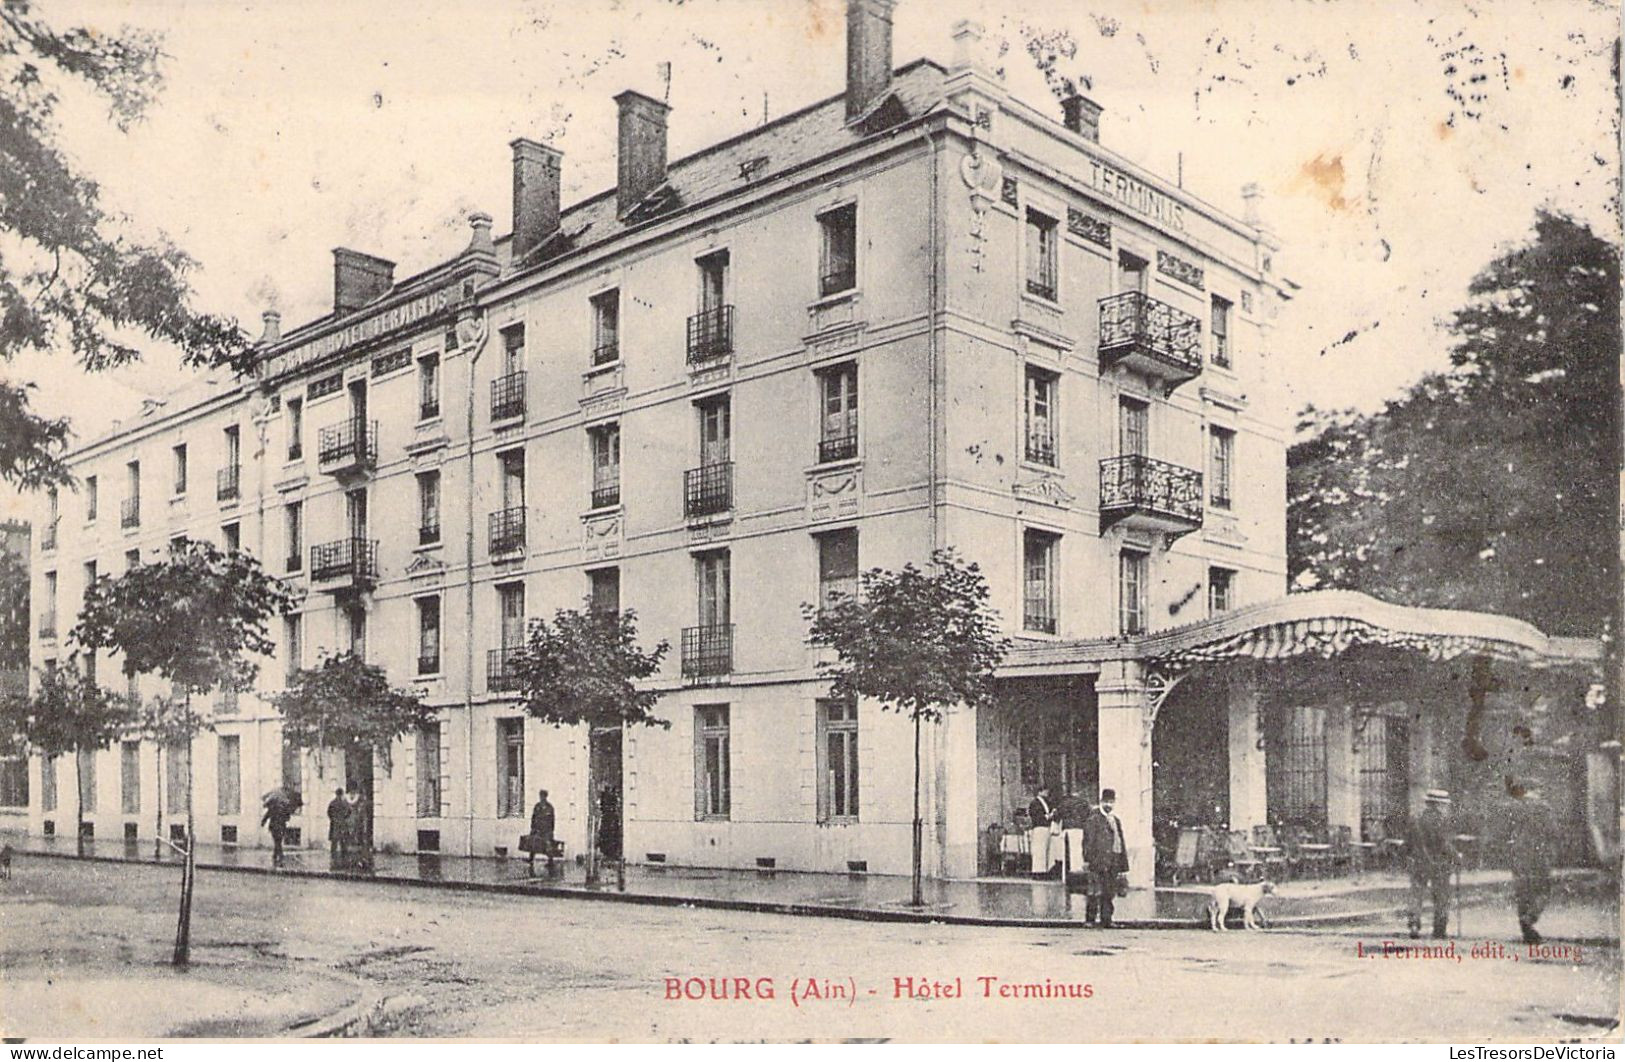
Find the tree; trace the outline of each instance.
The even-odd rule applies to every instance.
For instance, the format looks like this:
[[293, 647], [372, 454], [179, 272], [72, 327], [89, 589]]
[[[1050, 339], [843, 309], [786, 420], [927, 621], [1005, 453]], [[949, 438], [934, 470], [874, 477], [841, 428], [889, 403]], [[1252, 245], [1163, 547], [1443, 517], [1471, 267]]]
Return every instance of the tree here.
[[1541, 211], [1531, 240], [1493, 260], [1470, 284], [1470, 303], [1455, 313], [1451, 327], [1457, 338], [1450, 371], [1430, 374], [1372, 416], [1307, 409], [1289, 455], [1288, 572], [1296, 587], [1348, 587], [1407, 604], [1486, 610], [1520, 617], [1551, 633], [1596, 636], [1616, 607], [1620, 414], [1616, 375], [1620, 347], [1619, 250], [1567, 216]]
[[207, 714], [198, 710], [193, 697], [212, 691], [250, 689], [259, 669], [252, 656], [270, 655], [275, 648], [266, 631], [270, 619], [286, 611], [293, 599], [282, 582], [266, 573], [249, 553], [222, 551], [206, 542], [182, 538], [172, 542], [167, 560], [134, 566], [119, 577], [99, 579], [86, 593], [73, 638], [86, 649], [106, 649], [121, 653], [126, 675], [153, 673], [171, 682], [176, 696], [161, 700], [147, 718], [156, 733], [186, 749], [188, 770], [186, 780], [187, 838], [174, 962], [184, 966], [189, 960], [190, 919], [196, 848], [193, 815], [192, 744], [196, 734], [210, 727]]
[[952, 705], [989, 706], [995, 695], [994, 670], [1010, 644], [999, 632], [999, 616], [988, 606], [989, 590], [977, 564], [962, 562], [952, 550], [937, 550], [926, 571], [908, 563], [895, 572], [877, 568], [862, 572], [857, 596], [839, 595], [823, 607], [803, 603], [803, 614], [810, 623], [809, 644], [835, 650], [835, 659], [819, 661], [819, 675], [832, 679], [830, 696], [855, 702], [864, 697], [909, 716], [914, 724], [913, 904], [922, 905], [923, 821], [921, 815], [921, 723], [937, 722]]
[[659, 694], [637, 684], [655, 674], [670, 646], [663, 640], [647, 653], [638, 647], [635, 610], [614, 612], [591, 609], [583, 610], [557, 609], [551, 622], [541, 618], [531, 623], [526, 642], [512, 664], [515, 681], [528, 715], [556, 726], [586, 726], [588, 747], [586, 781], [587, 837], [586, 870], [589, 883], [598, 880], [597, 852], [598, 814], [591, 739], [595, 733], [636, 725], [670, 727], [670, 723], [652, 715]]
[[[196, 310], [189, 278], [196, 262], [163, 237], [144, 243], [118, 233], [123, 221], [104, 212], [97, 183], [77, 171], [58, 145], [57, 107], [64, 94], [88, 92], [108, 106], [113, 124], [122, 133], [141, 120], [162, 87], [160, 38], [128, 26], [111, 33], [100, 28], [52, 26], [27, 0], [8, 0], [0, 5], [0, 232], [6, 236], [7, 254], [0, 261], [0, 357], [9, 362], [24, 350], [49, 354], [68, 349], [87, 370], [96, 371], [140, 360], [131, 337], [137, 333], [178, 347], [186, 364], [247, 368], [254, 354], [234, 322]], [[0, 380], [0, 478], [24, 489], [72, 482], [60, 455], [69, 435], [68, 421], [40, 416], [31, 409], [32, 384]]]
[[30, 617], [29, 571], [26, 560], [0, 545], [0, 672], [25, 672], [29, 664], [29, 634], [28, 625]]
[[7, 696], [0, 704], [0, 727], [13, 737], [13, 746], [17, 751], [37, 754], [48, 759], [73, 753], [75, 762], [77, 839], [78, 851], [83, 854], [85, 816], [82, 753], [106, 749], [137, 721], [134, 706], [127, 697], [105, 690], [81, 669], [76, 656], [40, 672], [35, 692]]

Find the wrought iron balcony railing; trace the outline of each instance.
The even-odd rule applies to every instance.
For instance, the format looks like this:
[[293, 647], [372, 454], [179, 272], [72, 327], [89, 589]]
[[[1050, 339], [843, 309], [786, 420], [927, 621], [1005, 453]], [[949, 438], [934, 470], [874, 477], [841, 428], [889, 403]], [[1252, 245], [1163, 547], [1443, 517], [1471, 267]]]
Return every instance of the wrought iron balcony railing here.
[[332, 542], [311, 546], [311, 579], [316, 582], [328, 582], [342, 580], [358, 584], [375, 580], [377, 576], [377, 541], [359, 538], [346, 538]]
[[120, 524], [123, 529], [137, 528], [140, 524], [140, 498], [136, 496], [121, 500], [120, 519]]
[[855, 288], [855, 265], [848, 265], [824, 274], [820, 277], [820, 296], [826, 296], [837, 294]]
[[488, 537], [489, 552], [493, 555], [501, 555], [522, 552], [526, 544], [526, 510], [523, 506], [491, 512], [488, 519]]
[[1203, 478], [1201, 472], [1140, 455], [1128, 455], [1102, 460], [1100, 467], [1100, 507], [1104, 526], [1136, 513], [1193, 529], [1203, 522]]
[[1040, 297], [1054, 303], [1057, 298], [1057, 288], [1053, 276], [1027, 277], [1025, 284], [1027, 292]]
[[819, 462], [823, 463], [846, 460], [857, 456], [857, 435], [852, 435], [821, 439], [819, 443], [818, 458]]
[[236, 499], [240, 497], [241, 478], [241, 470], [240, 465], [231, 465], [217, 470], [217, 500], [223, 501]]
[[420, 420], [425, 421], [436, 419], [440, 416], [441, 412], [439, 400], [420, 402]]
[[595, 367], [606, 365], [618, 361], [620, 356], [619, 351], [618, 339], [610, 339], [594, 346], [591, 364]]
[[1126, 292], [1099, 300], [1100, 328], [1099, 351], [1103, 364], [1134, 356], [1140, 362], [1135, 367], [1172, 379], [1190, 379], [1201, 372], [1201, 325], [1198, 318], [1140, 292]]
[[495, 422], [523, 417], [526, 412], [526, 382], [527, 374], [523, 371], [517, 371], [491, 381], [491, 420]]
[[438, 652], [432, 654], [420, 654], [417, 658], [417, 675], [431, 675], [439, 673], [440, 667], [440, 657]]
[[1024, 602], [1024, 630], [1052, 634], [1056, 633], [1056, 619], [1051, 601], [1027, 598]]
[[438, 520], [424, 519], [419, 528], [419, 545], [428, 545], [438, 543], [441, 539], [441, 528]]
[[301, 572], [303, 568], [303, 560], [302, 551], [296, 549], [291, 551], [286, 558], [285, 571], [289, 574], [293, 574]]
[[40, 640], [54, 640], [57, 636], [57, 627], [55, 615], [40, 616], [38, 627], [38, 636]]
[[612, 507], [620, 504], [620, 482], [615, 482], [593, 487], [591, 495], [591, 508], [596, 509]]
[[696, 313], [687, 319], [687, 359], [690, 364], [727, 356], [733, 353], [733, 305], [725, 305]]
[[521, 650], [517, 647], [503, 647], [487, 651], [486, 666], [487, 689], [491, 692], [511, 692], [519, 689], [519, 680], [517, 665]]
[[51, 521], [42, 525], [40, 535], [40, 548], [44, 551], [51, 551], [57, 548], [58, 529], [56, 521]]
[[703, 678], [724, 676], [732, 672], [732, 648], [734, 628], [732, 624], [686, 627], [681, 633], [681, 665], [683, 678]]
[[685, 474], [685, 515], [689, 517], [707, 516], [727, 512], [733, 507], [733, 462], [720, 462], [689, 470]]
[[335, 471], [350, 468], [372, 467], [377, 457], [377, 422], [351, 418], [337, 425], [321, 429], [318, 436], [318, 464], [325, 469]]
[[1029, 433], [1025, 440], [1025, 457], [1028, 462], [1053, 467], [1056, 463], [1056, 446], [1053, 436], [1040, 433]]

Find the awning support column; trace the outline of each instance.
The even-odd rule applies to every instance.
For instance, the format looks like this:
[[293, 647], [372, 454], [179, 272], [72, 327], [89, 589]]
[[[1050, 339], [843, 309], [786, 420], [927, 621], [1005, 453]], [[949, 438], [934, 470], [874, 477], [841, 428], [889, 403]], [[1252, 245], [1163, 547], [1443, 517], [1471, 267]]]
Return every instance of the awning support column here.
[[1154, 884], [1155, 858], [1152, 830], [1152, 789], [1151, 708], [1140, 664], [1134, 660], [1105, 662], [1096, 683], [1100, 788], [1113, 788], [1117, 794], [1116, 813], [1122, 823], [1129, 861], [1128, 883], [1136, 887], [1150, 887]]
[[1232, 678], [1228, 685], [1229, 824], [1231, 829], [1246, 829], [1267, 823], [1267, 762], [1258, 722], [1259, 694], [1254, 675], [1244, 674]]

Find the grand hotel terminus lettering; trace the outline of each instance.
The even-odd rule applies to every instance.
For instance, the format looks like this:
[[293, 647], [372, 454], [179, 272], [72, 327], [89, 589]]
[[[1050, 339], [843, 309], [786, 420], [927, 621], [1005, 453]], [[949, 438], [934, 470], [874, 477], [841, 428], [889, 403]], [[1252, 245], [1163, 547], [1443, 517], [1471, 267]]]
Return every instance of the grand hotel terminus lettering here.
[[448, 309], [452, 303], [454, 285], [447, 285], [350, 324], [276, 355], [270, 375], [275, 376], [289, 372], [346, 348], [409, 326]]

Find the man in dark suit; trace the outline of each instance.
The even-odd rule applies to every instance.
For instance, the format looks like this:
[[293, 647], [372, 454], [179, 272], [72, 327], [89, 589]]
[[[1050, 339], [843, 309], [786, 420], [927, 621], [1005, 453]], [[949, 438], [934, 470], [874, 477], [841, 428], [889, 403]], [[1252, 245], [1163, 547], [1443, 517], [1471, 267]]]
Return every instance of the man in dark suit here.
[[1114, 812], [1115, 790], [1103, 789], [1099, 806], [1090, 813], [1083, 823], [1083, 856], [1087, 866], [1085, 921], [1108, 929], [1113, 925], [1114, 902], [1118, 875], [1128, 872], [1128, 862], [1125, 839], [1121, 823]]
[[535, 859], [538, 853], [543, 855], [545, 865], [550, 871], [553, 865], [552, 854], [556, 819], [555, 810], [548, 798], [548, 791], [544, 789], [539, 791], [539, 798], [533, 809], [530, 822], [530, 830], [527, 846], [529, 857], [529, 872], [533, 875]]
[[1513, 878], [1513, 891], [1520, 928], [1524, 942], [1532, 944], [1541, 943], [1542, 937], [1534, 927], [1544, 909], [1550, 893], [1554, 842], [1554, 828], [1550, 810], [1537, 789], [1520, 787], [1515, 790], [1515, 800], [1509, 816], [1510, 833], [1508, 851]]
[[1410, 879], [1408, 922], [1410, 936], [1414, 939], [1420, 936], [1424, 899], [1432, 899], [1432, 937], [1441, 939], [1447, 936], [1449, 917], [1449, 896], [1450, 876], [1456, 857], [1452, 841], [1449, 817], [1452, 798], [1447, 791], [1435, 789], [1427, 791], [1422, 812], [1408, 824], [1404, 848]]
[[1047, 877], [1051, 872], [1053, 864], [1050, 839], [1052, 830], [1058, 819], [1058, 809], [1051, 803], [1049, 786], [1040, 786], [1028, 809], [1032, 829], [1030, 837], [1031, 873], [1034, 878]]
[[328, 805], [326, 811], [329, 823], [330, 861], [333, 869], [342, 869], [347, 867], [350, 859], [349, 838], [349, 822], [351, 810], [345, 799], [344, 789], [340, 787], [334, 790], [334, 796]]

